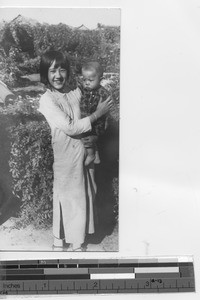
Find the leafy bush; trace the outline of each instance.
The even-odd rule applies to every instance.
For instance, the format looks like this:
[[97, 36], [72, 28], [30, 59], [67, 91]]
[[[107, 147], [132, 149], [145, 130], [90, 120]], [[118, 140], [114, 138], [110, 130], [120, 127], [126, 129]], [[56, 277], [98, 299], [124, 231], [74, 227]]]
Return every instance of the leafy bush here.
[[49, 126], [42, 115], [35, 109], [39, 106], [37, 97], [34, 102], [28, 95], [27, 98], [19, 98], [17, 102], [5, 108], [0, 108], [1, 131], [0, 132], [2, 145], [6, 145], [7, 152], [10, 154], [5, 153], [5, 148], [4, 146], [0, 157], [8, 160], [10, 171], [12, 178], [12, 183], [11, 190], [16, 199], [19, 199], [21, 203], [21, 207], [18, 216], [17, 226], [25, 226], [31, 223], [35, 225], [35, 227], [47, 226], [51, 224], [52, 214], [52, 191], [53, 173], [52, 169], [53, 157], [53, 153], [51, 145], [51, 135]]
[[11, 57], [4, 58], [0, 56], [0, 80], [10, 87], [15, 87], [22, 74], [18, 67], [18, 66], [14, 59]]
[[9, 165], [13, 180], [13, 191], [14, 195], [21, 199], [21, 210], [19, 214], [19, 223], [24, 226], [28, 225], [30, 223], [34, 224], [36, 227], [41, 226], [45, 226], [51, 223], [52, 213], [52, 191], [53, 173], [52, 168], [53, 158], [53, 154], [51, 146], [51, 138], [50, 129], [46, 121], [39, 122], [37, 121], [32, 121], [25, 124], [21, 124], [16, 127], [10, 127], [11, 141], [11, 149]]
[[40, 58], [38, 55], [38, 57], [31, 59], [28, 57], [24, 57], [23, 63], [22, 61], [19, 65], [19, 67], [22, 71], [24, 76], [26, 74], [31, 74], [38, 73], [39, 71]]
[[108, 73], [104, 75], [104, 79], [102, 83], [102, 84], [110, 93], [112, 97], [113, 101], [113, 106], [109, 114], [110, 123], [111, 122], [116, 121], [114, 122], [119, 122], [119, 112], [120, 94], [120, 81], [119, 74], [117, 73], [112, 73], [110, 74]]

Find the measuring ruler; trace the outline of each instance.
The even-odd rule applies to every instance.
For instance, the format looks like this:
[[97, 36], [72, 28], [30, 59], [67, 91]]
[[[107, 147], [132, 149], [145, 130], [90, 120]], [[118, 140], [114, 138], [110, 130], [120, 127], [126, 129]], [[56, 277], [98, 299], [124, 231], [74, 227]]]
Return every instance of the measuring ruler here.
[[0, 295], [23, 294], [75, 294], [90, 294], [121, 293], [150, 293], [191, 292], [195, 292], [194, 269], [192, 259], [166, 259], [162, 258], [154, 259], [78, 259], [40, 260], [0, 261]]

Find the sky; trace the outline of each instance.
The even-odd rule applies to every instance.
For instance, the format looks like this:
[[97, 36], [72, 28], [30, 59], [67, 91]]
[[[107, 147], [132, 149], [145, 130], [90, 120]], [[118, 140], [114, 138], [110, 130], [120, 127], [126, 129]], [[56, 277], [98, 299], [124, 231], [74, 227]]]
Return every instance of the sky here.
[[35, 19], [41, 23], [45, 22], [51, 24], [64, 23], [71, 26], [77, 27], [83, 24], [90, 29], [93, 29], [97, 27], [97, 23], [101, 23], [105, 25], [109, 25], [120, 26], [120, 8], [54, 8], [16, 8], [0, 8], [0, 22], [3, 20], [10, 21], [16, 17], [20, 14], [25, 17]]

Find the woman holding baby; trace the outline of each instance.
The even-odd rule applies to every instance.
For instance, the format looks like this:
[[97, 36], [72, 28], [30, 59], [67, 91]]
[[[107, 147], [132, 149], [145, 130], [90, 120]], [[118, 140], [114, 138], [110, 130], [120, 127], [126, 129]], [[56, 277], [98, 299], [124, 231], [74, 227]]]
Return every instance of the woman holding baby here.
[[[112, 101], [109, 96], [104, 102], [100, 99], [94, 112], [87, 116], [81, 119], [80, 103], [82, 92], [78, 86], [75, 90], [67, 91], [67, 83], [70, 73], [70, 65], [68, 60], [61, 52], [55, 51], [48, 51], [41, 57], [40, 70], [41, 82], [44, 83], [47, 89], [45, 93], [41, 96], [39, 110], [45, 117], [51, 129], [52, 145], [54, 154], [53, 173], [54, 171], [53, 194], [53, 233], [54, 239], [53, 246], [53, 250], [60, 251], [65, 249], [75, 251], [83, 251], [82, 245], [84, 242], [86, 233], [94, 233], [94, 221], [93, 204], [96, 192], [96, 187], [94, 177], [94, 161], [92, 160], [90, 164], [85, 164], [87, 153], [85, 148], [92, 148], [95, 143], [95, 137], [88, 135], [85, 139], [85, 146], [82, 140], [82, 135], [92, 131], [93, 125], [104, 116], [107, 114], [112, 105]], [[88, 79], [93, 81], [93, 78]]]

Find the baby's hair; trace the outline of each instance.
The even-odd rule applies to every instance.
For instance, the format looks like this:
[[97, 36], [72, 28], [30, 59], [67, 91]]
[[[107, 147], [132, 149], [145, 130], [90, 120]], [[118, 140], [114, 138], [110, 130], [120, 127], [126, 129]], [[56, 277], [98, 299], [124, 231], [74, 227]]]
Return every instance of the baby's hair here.
[[101, 65], [96, 61], [91, 61], [84, 63], [82, 66], [82, 71], [90, 70], [94, 69], [100, 78], [103, 76], [103, 69]]
[[48, 73], [49, 68], [55, 60], [55, 68], [59, 67], [63, 68], [67, 70], [67, 78], [69, 78], [70, 72], [70, 63], [67, 57], [62, 53], [58, 51], [54, 51], [52, 50], [44, 53], [41, 58], [40, 65], [40, 81], [47, 86], [49, 86]]

